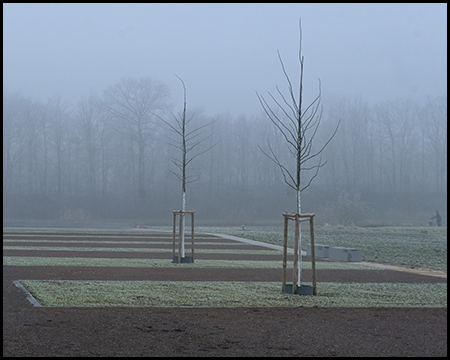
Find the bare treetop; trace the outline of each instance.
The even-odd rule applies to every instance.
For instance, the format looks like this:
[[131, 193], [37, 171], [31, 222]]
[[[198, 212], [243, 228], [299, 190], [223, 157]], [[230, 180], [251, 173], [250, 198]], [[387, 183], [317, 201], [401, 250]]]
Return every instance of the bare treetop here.
[[[313, 151], [313, 142], [322, 119], [321, 92], [321, 83], [319, 78], [319, 92], [315, 99], [308, 105], [304, 109], [302, 104], [303, 98], [303, 88], [304, 58], [301, 52], [302, 33], [301, 28], [301, 23], [299, 20], [299, 55], [300, 73], [298, 93], [298, 99], [296, 96], [297, 91], [293, 87], [291, 80], [286, 70], [281, 56], [279, 51], [277, 52], [283, 72], [288, 85], [288, 96], [285, 96], [278, 86], [275, 86], [280, 99], [278, 99], [268, 91], [269, 96], [275, 104], [275, 107], [271, 107], [265, 98], [261, 95], [257, 93], [258, 98], [266, 114], [278, 130], [282, 135], [291, 154], [295, 160], [296, 168], [294, 173], [287, 165], [280, 160], [268, 141], [269, 154], [260, 147], [264, 154], [272, 160], [281, 170], [285, 183], [297, 192], [297, 212], [300, 212], [300, 192], [307, 188], [318, 173], [319, 169], [327, 163], [322, 163], [321, 154], [336, 133], [339, 125], [338, 124], [333, 134], [317, 151]], [[305, 184], [302, 184], [302, 171], [314, 170], [314, 173]], [[319, 157], [318, 162], [314, 163], [308, 163], [316, 157]]]

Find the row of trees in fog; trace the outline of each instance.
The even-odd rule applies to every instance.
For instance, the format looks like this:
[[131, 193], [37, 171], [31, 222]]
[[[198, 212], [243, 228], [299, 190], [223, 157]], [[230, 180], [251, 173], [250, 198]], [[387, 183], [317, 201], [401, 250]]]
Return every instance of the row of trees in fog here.
[[417, 191], [446, 193], [447, 181], [447, 97], [443, 96], [425, 100], [421, 105], [408, 99], [382, 103], [370, 107], [361, 100], [335, 100], [327, 110], [327, 118], [339, 117], [343, 119], [342, 126], [335, 142], [331, 143], [327, 153], [330, 164], [324, 171], [328, 175], [321, 178], [330, 186], [336, 185], [375, 191], [392, 193]]
[[[108, 88], [100, 95], [92, 93], [75, 104], [69, 104], [59, 97], [53, 97], [44, 103], [4, 90], [3, 95], [3, 217], [60, 218], [78, 209], [95, 218], [151, 217], [163, 211], [170, 221], [170, 210], [180, 208], [181, 184], [175, 175], [173, 159], [179, 156], [177, 148], [170, 145], [171, 128], [163, 119], [169, 123], [173, 120], [170, 111], [178, 112], [172, 106], [170, 92], [166, 85], [149, 77], [124, 79]], [[323, 119], [316, 135], [317, 147], [326, 142], [335, 131], [337, 122], [341, 121], [339, 130], [323, 152], [322, 157], [327, 162], [307, 191], [316, 196], [314, 201], [306, 198], [305, 211], [316, 211], [308, 208], [308, 202], [312, 207], [325, 206], [342, 193], [391, 197], [397, 194], [435, 194], [439, 197], [446, 197], [447, 178], [447, 100], [445, 96], [425, 99], [420, 103], [402, 99], [370, 106], [361, 99], [323, 98]], [[206, 115], [200, 110], [190, 109], [187, 97], [187, 115], [194, 129], [213, 122], [206, 128], [205, 141], [198, 145], [198, 151], [208, 150], [189, 165], [190, 176], [198, 180], [189, 184], [187, 209], [203, 210], [211, 217], [231, 214], [237, 218], [274, 215], [267, 208], [277, 212], [294, 210], [295, 203], [289, 203], [290, 191], [284, 182], [278, 167], [264, 155], [269, 139], [271, 149], [280, 161], [289, 165], [291, 157], [283, 139], [265, 113], [233, 117], [228, 114]]]

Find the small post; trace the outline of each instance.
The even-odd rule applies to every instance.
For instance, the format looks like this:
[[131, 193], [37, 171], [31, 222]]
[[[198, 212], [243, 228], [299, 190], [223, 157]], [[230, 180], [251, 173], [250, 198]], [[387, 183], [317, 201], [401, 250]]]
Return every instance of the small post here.
[[183, 229], [183, 213], [184, 212], [180, 211], [180, 217], [179, 234], [179, 242], [178, 263], [181, 263], [182, 251], [182, 247]]
[[288, 219], [285, 215], [284, 220], [284, 228], [283, 247], [283, 264], [282, 283], [282, 292], [284, 293], [286, 281], [286, 277], [287, 257], [287, 248], [288, 228]]
[[177, 212], [173, 211], [173, 249], [172, 258], [176, 257], [175, 256], [175, 246], [176, 230], [176, 213]]
[[314, 231], [314, 216], [310, 216], [310, 231], [311, 243], [312, 271], [313, 291], [313, 295], [317, 295], [316, 276], [315, 252]]
[[194, 263], [194, 212], [192, 212], [191, 215], [191, 230], [192, 246], [192, 263]]
[[[299, 221], [298, 214], [295, 214], [295, 232], [294, 253], [294, 276], [293, 283], [292, 292], [294, 295], [297, 291], [297, 283], [299, 279], [298, 267], [299, 251], [298, 247], [299, 243]], [[300, 258], [301, 256], [301, 249], [300, 251]]]

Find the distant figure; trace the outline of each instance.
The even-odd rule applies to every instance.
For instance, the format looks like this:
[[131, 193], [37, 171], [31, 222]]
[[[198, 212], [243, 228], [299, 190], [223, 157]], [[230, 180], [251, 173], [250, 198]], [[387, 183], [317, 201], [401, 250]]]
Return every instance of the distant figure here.
[[437, 210], [436, 209], [436, 213], [430, 220], [436, 219], [437, 226], [441, 227], [439, 226], [441, 226], [441, 222], [442, 220], [441, 216]]

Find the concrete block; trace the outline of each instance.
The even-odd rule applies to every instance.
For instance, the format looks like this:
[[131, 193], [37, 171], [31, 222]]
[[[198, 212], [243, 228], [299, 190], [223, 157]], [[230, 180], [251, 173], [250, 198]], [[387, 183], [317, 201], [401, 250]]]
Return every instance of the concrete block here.
[[[315, 289], [311, 286], [307, 285], [302, 285], [299, 287], [297, 287], [296, 292], [296, 294], [301, 295], [313, 295], [313, 290]], [[292, 290], [293, 284], [285, 284], [284, 287], [284, 292], [290, 294], [292, 294]]]
[[[192, 256], [184, 256], [186, 257], [181, 257], [181, 263], [192, 263], [194, 262]], [[178, 263], [178, 256], [173, 256], [172, 264], [173, 263]]]
[[333, 260], [343, 261], [348, 262], [361, 262], [362, 260], [362, 252], [360, 249], [341, 247], [330, 247], [329, 250], [329, 258]]
[[[315, 257], [326, 258], [330, 257], [329, 256], [329, 252], [330, 246], [328, 245], [316, 244], [314, 245], [315, 249]], [[306, 254], [307, 256], [311, 256], [311, 244], [307, 245], [307, 249]]]

